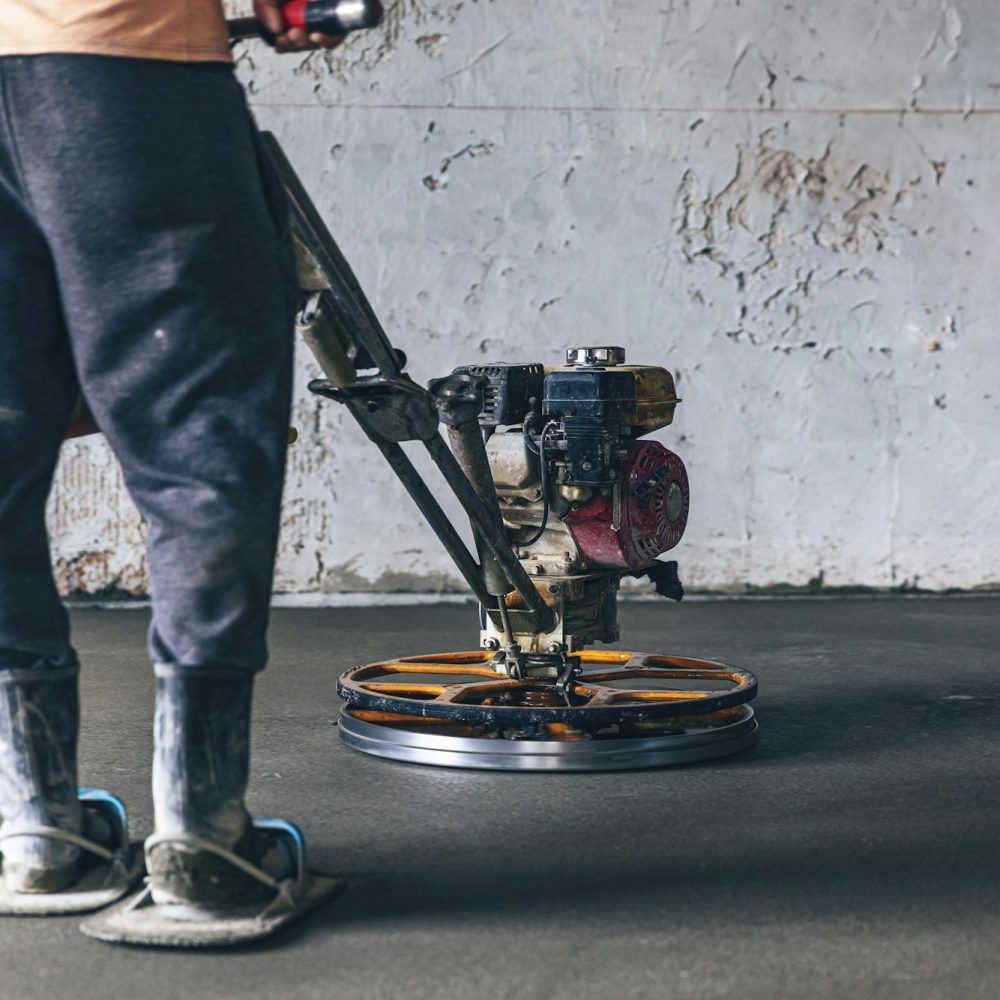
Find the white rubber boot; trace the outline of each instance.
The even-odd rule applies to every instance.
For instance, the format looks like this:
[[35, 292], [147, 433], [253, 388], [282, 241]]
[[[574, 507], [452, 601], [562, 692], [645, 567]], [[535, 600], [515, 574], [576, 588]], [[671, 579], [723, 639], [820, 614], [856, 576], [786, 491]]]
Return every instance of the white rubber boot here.
[[288, 858], [268, 855], [269, 840], [254, 833], [244, 801], [249, 771], [249, 744], [253, 674], [243, 670], [208, 668], [176, 668], [157, 665], [157, 683], [153, 783], [155, 838], [177, 837], [146, 848], [152, 900], [158, 904], [180, 904], [208, 910], [224, 910], [266, 897], [273, 892], [216, 854], [198, 848], [196, 841], [207, 841], [281, 877], [291, 869]]
[[41, 836], [17, 835], [20, 829], [48, 827], [80, 835], [83, 823], [77, 788], [77, 741], [79, 724], [78, 667], [38, 667], [0, 670], [0, 805], [4, 883], [9, 891], [21, 893], [53, 893], [64, 889], [78, 878], [80, 849], [72, 844]]

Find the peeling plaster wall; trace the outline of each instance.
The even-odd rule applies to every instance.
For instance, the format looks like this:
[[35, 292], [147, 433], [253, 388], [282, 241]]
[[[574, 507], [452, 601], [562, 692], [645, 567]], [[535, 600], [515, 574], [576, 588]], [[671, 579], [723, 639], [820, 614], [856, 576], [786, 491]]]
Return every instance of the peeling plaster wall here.
[[[973, 589], [1000, 581], [1000, 352], [996, 343], [1000, 138], [1000, 19], [991, 0], [846, 0], [837, 4], [759, 0], [545, 0], [397, 0], [383, 29], [355, 37], [335, 53], [279, 57], [255, 45], [241, 49], [238, 66], [261, 125], [277, 134], [420, 381], [478, 359], [558, 361], [565, 344], [620, 342], [635, 362], [665, 364], [677, 373], [684, 402], [673, 426], [657, 436], [684, 456], [693, 481], [692, 515], [678, 556], [689, 587], [735, 589], [779, 583]], [[361, 433], [336, 406], [311, 399], [304, 386], [314, 369], [302, 352], [294, 418], [301, 435], [290, 456], [278, 591], [423, 590], [458, 587], [455, 572]], [[56, 563], [64, 589], [143, 589], [142, 528], [102, 442], [67, 444], [51, 511]]]

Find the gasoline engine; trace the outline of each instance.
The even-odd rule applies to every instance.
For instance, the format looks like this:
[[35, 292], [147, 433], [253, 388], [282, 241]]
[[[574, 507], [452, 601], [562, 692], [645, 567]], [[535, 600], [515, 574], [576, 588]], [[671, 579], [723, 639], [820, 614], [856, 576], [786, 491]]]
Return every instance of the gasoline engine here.
[[[390, 342], [349, 266], [274, 138], [264, 132], [265, 145], [289, 195], [302, 305], [296, 324], [324, 374], [309, 389], [346, 406], [405, 487], [480, 603], [480, 645], [475, 651], [412, 656], [354, 667], [338, 680], [345, 704], [338, 724], [343, 740], [356, 749], [383, 757], [448, 766], [532, 770], [593, 770], [655, 766], [715, 758], [742, 749], [754, 741], [757, 724], [748, 703], [756, 694], [756, 679], [746, 670], [697, 658], [590, 648], [619, 641], [618, 594], [622, 577], [648, 577], [661, 596], [682, 599], [676, 563], [657, 559], [679, 543], [688, 518], [689, 488], [685, 465], [675, 453], [645, 436], [671, 424], [678, 400], [672, 375], [663, 367], [627, 364], [622, 348], [606, 346], [569, 348], [563, 365], [548, 368], [539, 362], [468, 365], [421, 386], [405, 371], [407, 360]], [[425, 448], [470, 520], [476, 552], [470, 551], [401, 445], [416, 441]]]
[[[678, 544], [686, 523], [689, 499], [686, 471], [680, 459], [660, 444], [638, 438], [669, 424], [678, 401], [671, 374], [663, 368], [627, 366], [620, 347], [570, 348], [565, 367], [546, 369], [540, 364], [496, 364], [459, 368], [450, 380], [433, 384], [439, 391], [463, 382], [484, 397], [478, 419], [500, 512], [514, 551], [546, 603], [555, 611], [555, 628], [543, 634], [516, 598], [483, 609], [482, 646], [504, 652], [504, 667], [510, 676], [562, 676], [554, 661], [596, 642], [610, 643], [618, 640], [617, 592], [622, 575], [652, 575], [666, 596], [682, 596], [675, 563], [656, 564], [656, 557]], [[504, 575], [486, 558], [486, 587], [498, 597], [508, 591]]]

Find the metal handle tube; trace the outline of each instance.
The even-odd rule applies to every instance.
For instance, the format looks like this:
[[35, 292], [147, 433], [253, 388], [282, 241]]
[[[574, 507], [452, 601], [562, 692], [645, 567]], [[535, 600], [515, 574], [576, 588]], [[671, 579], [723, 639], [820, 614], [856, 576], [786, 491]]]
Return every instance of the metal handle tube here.
[[[400, 445], [376, 440], [376, 444], [447, 551], [475, 596], [484, 606], [493, 607], [495, 599], [484, 587], [482, 569], [476, 562], [418, 472], [412, 464]], [[443, 440], [435, 435], [436, 439], [444, 449]]]
[[[453, 454], [482, 502], [488, 507], [497, 521], [502, 520], [489, 462], [477, 420], [448, 426], [448, 436]], [[499, 596], [505, 595], [514, 589], [496, 558], [484, 543], [480, 532], [473, 528], [488, 593]]]
[[290, 201], [293, 227], [315, 260], [337, 307], [346, 317], [345, 325], [354, 332], [356, 341], [364, 348], [384, 376], [397, 377], [402, 373], [399, 359], [352, 270], [316, 209], [276, 139], [270, 132], [260, 132], [261, 138], [274, 166], [281, 178]]
[[472, 522], [473, 528], [477, 531], [529, 611], [535, 616], [538, 627], [545, 632], [551, 631], [556, 625], [555, 613], [544, 601], [513, 552], [502, 522], [499, 518], [495, 519], [489, 508], [482, 502], [452, 453], [438, 434], [424, 442], [429, 453], [458, 499]]
[[318, 291], [296, 317], [296, 330], [309, 348], [328, 381], [339, 389], [355, 383], [357, 376], [354, 367], [343, 348], [343, 339], [335, 333], [326, 310], [322, 308], [322, 295]]

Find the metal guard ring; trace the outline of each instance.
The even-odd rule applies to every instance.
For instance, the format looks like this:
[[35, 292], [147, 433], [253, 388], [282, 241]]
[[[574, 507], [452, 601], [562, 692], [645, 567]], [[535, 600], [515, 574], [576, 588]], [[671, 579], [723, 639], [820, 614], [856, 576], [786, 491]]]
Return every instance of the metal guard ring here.
[[[401, 716], [505, 726], [522, 726], [543, 723], [598, 726], [676, 718], [703, 717], [734, 710], [757, 696], [757, 678], [750, 672], [721, 662], [668, 655], [589, 650], [576, 654], [581, 660], [582, 671], [568, 687], [571, 698], [587, 699], [581, 705], [541, 707], [483, 703], [509, 693], [553, 687], [540, 679], [513, 680], [497, 675], [490, 663], [493, 655], [488, 650], [409, 657], [365, 665], [346, 672], [338, 682], [338, 693], [351, 707], [384, 716], [386, 722], [402, 722]], [[726, 691], [642, 689], [630, 690], [610, 686], [609, 681], [640, 680], [705, 680], [732, 684]], [[485, 681], [436, 683], [376, 680], [386, 675], [481, 676]]]

